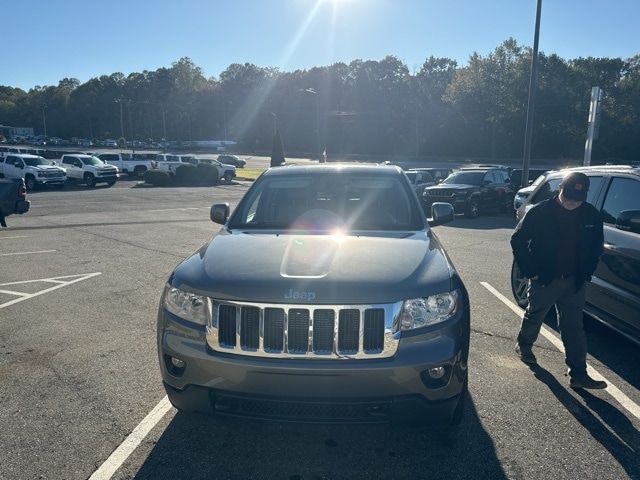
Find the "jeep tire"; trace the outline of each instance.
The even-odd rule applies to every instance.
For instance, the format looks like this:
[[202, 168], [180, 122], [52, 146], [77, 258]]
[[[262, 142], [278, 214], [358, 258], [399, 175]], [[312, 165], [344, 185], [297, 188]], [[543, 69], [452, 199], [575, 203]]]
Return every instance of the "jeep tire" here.
[[464, 213], [466, 218], [477, 218], [480, 214], [480, 205], [479, 201], [477, 197], [472, 197], [469, 201], [467, 205]]

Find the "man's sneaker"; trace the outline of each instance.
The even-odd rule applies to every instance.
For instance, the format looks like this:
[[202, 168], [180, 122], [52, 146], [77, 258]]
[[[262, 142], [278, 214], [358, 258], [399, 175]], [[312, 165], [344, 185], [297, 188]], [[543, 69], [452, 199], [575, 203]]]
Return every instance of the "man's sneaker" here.
[[520, 360], [524, 363], [533, 365], [537, 364], [537, 360], [535, 356], [530, 348], [524, 347], [524, 348], [518, 344], [516, 344], [515, 349], [516, 354], [519, 356]]
[[599, 381], [592, 378], [587, 374], [576, 377], [572, 377], [570, 380], [570, 387], [578, 389], [580, 388], [587, 389], [603, 389], [607, 388], [607, 383], [604, 381]]

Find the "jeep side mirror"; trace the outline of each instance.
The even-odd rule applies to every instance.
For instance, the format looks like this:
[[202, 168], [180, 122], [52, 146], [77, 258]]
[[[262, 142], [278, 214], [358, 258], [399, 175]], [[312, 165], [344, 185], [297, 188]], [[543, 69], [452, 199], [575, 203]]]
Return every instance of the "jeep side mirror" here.
[[210, 212], [210, 217], [211, 221], [218, 224], [225, 225], [228, 219], [230, 211], [229, 203], [224, 203], [222, 204], [216, 204], [212, 205]]
[[451, 204], [447, 203], [439, 202], [432, 203], [431, 212], [432, 217], [428, 221], [429, 225], [432, 227], [445, 224], [450, 222], [454, 220], [454, 208]]
[[640, 210], [625, 210], [620, 212], [615, 225], [617, 229], [634, 233], [640, 233]]

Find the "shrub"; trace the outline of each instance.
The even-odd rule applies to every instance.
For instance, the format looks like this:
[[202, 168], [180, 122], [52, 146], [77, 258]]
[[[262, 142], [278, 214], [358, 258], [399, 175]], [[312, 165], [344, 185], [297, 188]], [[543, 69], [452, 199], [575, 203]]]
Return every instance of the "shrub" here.
[[218, 170], [216, 166], [209, 164], [203, 163], [197, 164], [197, 176], [201, 185], [209, 186], [217, 184], [219, 180]]
[[143, 178], [145, 183], [160, 187], [165, 187], [169, 185], [171, 180], [169, 175], [167, 172], [159, 170], [152, 170], [154, 169], [145, 171]]
[[175, 173], [175, 180], [178, 184], [185, 185], [195, 185], [198, 181], [198, 170], [195, 165], [188, 164], [177, 166]]

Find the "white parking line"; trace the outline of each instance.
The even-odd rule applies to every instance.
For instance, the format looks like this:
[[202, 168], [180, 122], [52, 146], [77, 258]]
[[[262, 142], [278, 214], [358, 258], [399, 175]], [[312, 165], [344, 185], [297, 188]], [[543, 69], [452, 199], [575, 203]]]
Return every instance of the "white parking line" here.
[[89, 480], [109, 480], [118, 469], [135, 450], [153, 428], [164, 416], [172, 407], [166, 395], [135, 428], [117, 448], [112, 453], [105, 461], [89, 478]]
[[23, 292], [19, 292], [8, 290], [4, 290], [0, 289], [0, 293], [5, 294], [19, 296], [28, 296], [29, 294]]
[[[11, 282], [0, 284], [0, 287], [17, 285], [30, 283], [41, 282], [56, 283], [56, 285], [39, 291], [34, 293], [30, 293], [14, 291], [11, 294], [21, 297], [0, 304], [0, 309], [5, 308], [20, 302], [39, 296], [64, 287], [102, 274], [99, 272], [93, 272], [95, 273], [82, 274], [65, 276], [31, 280], [25, 281]], [[62, 279], [70, 279], [68, 280], [60, 280]]]
[[211, 207], [202, 206], [204, 207], [190, 207], [174, 208], [160, 209], [142, 210], [145, 212], [158, 212], [179, 211], [186, 211], [193, 210], [208, 209]]
[[8, 253], [0, 254], [0, 256], [14, 256], [19, 255], [36, 254], [49, 253], [53, 253], [57, 251], [58, 250], [41, 250], [43, 251], [38, 251], [20, 252]]
[[24, 235], [20, 235], [18, 236], [4, 236], [0, 237], [0, 240], [12, 239], [23, 238], [28, 238], [28, 236]]
[[[614, 385], [594, 368], [588, 364], [587, 368], [589, 375], [598, 380], [602, 380], [607, 382], [607, 386], [606, 391], [623, 407], [640, 421], [640, 406], [631, 400], [630, 398]], [[516, 314], [521, 318], [524, 311], [504, 296], [488, 282], [479, 282], [483, 286]], [[560, 338], [559, 338], [547, 328], [543, 326], [541, 329], [541, 334], [555, 346], [559, 350], [564, 354], [564, 347]]]

